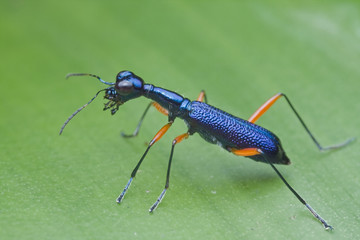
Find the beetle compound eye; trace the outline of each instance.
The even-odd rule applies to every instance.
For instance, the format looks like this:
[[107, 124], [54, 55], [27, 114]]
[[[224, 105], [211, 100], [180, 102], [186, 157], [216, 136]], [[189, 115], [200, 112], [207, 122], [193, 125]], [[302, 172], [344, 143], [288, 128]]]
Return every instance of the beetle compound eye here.
[[115, 88], [119, 94], [123, 95], [127, 95], [133, 92], [134, 88], [133, 84], [132, 83], [132, 82], [125, 80], [118, 82], [115, 86]]

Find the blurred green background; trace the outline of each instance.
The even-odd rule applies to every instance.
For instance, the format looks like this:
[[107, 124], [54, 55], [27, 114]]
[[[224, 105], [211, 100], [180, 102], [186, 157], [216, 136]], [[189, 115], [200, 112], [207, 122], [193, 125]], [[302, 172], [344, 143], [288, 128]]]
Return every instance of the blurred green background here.
[[360, 235], [359, 141], [343, 149], [326, 153], [319, 152], [284, 101], [278, 103], [257, 122], [276, 133], [281, 139], [293, 165], [278, 167], [296, 190], [336, 229], [328, 233], [296, 199], [284, 185], [269, 166], [229, 154], [215, 145], [206, 144], [197, 134], [176, 147], [172, 171], [170, 188], [164, 200], [153, 215], [147, 211], [163, 189], [172, 138], [187, 130], [180, 119], [150, 151], [122, 204], [117, 206], [115, 199], [128, 180], [130, 173], [144, 151], [147, 143], [167, 119], [153, 109], [149, 113], [137, 139], [120, 138], [120, 131], [132, 132], [149, 100], [139, 99], [125, 104], [115, 116], [101, 110], [104, 102], [100, 97], [73, 119], [59, 138], [58, 131], [69, 115], [89, 100], [104, 85], [91, 78], [64, 79], [68, 72], [87, 72], [99, 75], [106, 81], [113, 81], [120, 70], [132, 70], [147, 82], [175, 91], [194, 100], [202, 89], [206, 90], [209, 103], [246, 119], [266, 100], [278, 92], [286, 93], [320, 142], [326, 145], [359, 136], [360, 42], [360, 5], [358, 1], [202, 1], [16, 1], [0, 2], [0, 82], [0, 239], [358, 239]]

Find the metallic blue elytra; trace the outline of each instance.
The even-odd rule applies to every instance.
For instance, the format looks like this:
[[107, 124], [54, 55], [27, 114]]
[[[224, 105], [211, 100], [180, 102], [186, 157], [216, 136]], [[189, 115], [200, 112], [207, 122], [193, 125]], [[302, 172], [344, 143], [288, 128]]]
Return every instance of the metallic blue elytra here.
[[[255, 124], [234, 116], [219, 109], [202, 102], [194, 101], [191, 103], [190, 110], [187, 116], [183, 118], [188, 125], [190, 133], [198, 132], [202, 138], [211, 143], [216, 144], [228, 150], [231, 148], [239, 149], [250, 148], [256, 148], [261, 149], [271, 162], [279, 164], [289, 164], [290, 162], [281, 145], [279, 138], [274, 134], [268, 130]], [[260, 154], [255, 156], [250, 156], [249, 158], [259, 161], [267, 163], [267, 162]]]

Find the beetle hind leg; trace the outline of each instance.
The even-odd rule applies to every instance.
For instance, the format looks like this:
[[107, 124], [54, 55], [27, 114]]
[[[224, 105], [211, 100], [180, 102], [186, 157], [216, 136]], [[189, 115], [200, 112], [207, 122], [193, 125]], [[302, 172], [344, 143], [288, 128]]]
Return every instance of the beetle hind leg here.
[[308, 134], [320, 151], [324, 151], [333, 149], [337, 149], [343, 147], [347, 145], [355, 140], [355, 138], [351, 138], [346, 141], [342, 143], [324, 147], [320, 144], [306, 125], [305, 123], [298, 113], [295, 109], [293, 105], [285, 94], [281, 93], [278, 93], [272, 97], [257, 109], [251, 116], [248, 120], [249, 122], [254, 123], [279, 99], [282, 97], [284, 97], [290, 107]]

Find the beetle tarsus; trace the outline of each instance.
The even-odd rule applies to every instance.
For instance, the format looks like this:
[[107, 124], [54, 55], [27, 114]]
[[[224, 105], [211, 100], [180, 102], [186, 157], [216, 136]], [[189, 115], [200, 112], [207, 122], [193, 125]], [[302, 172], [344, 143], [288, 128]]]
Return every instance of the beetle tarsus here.
[[351, 143], [352, 142], [356, 140], [356, 137], [352, 137], [354, 138], [351, 138], [342, 143], [337, 144], [325, 147], [321, 147], [320, 150], [322, 152], [329, 151], [327, 150], [332, 150], [344, 147]]
[[313, 216], [321, 222], [326, 230], [333, 230], [333, 227], [330, 225], [318, 214], [317, 213], [307, 202], [305, 205], [313, 215]]
[[152, 213], [158, 206], [162, 200], [165, 194], [167, 189], [165, 188], [160, 195], [154, 204], [153, 204], [149, 210], [150, 213]]
[[130, 186], [133, 179], [133, 177], [131, 177], [126, 185], [124, 189], [117, 199], [116, 200], [117, 203], [121, 203], [121, 202], [123, 199], [127, 191]]

